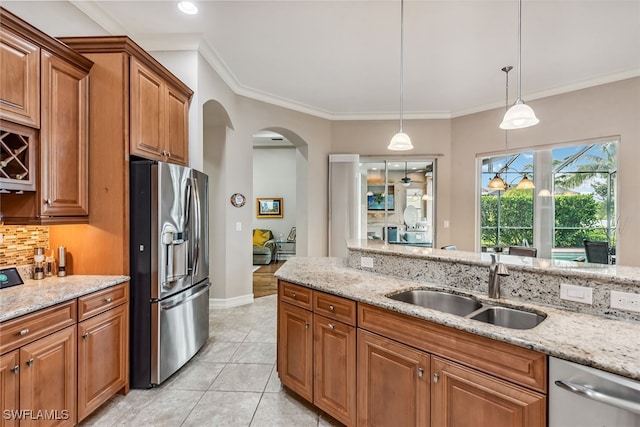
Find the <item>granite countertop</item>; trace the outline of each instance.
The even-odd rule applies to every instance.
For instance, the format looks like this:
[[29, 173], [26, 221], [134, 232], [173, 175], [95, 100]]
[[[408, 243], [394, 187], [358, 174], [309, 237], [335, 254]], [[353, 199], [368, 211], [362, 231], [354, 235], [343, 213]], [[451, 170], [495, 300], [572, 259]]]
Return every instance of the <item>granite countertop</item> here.
[[[485, 302], [494, 303], [546, 313], [547, 318], [535, 328], [527, 330], [509, 329], [390, 299], [386, 295], [417, 288], [456, 289], [436, 284], [412, 281], [348, 268], [345, 260], [337, 258], [291, 258], [274, 274], [279, 278], [318, 290], [420, 318], [457, 329], [538, 351], [553, 356], [635, 379], [640, 379], [640, 323], [610, 319], [547, 306], [503, 299], [491, 300], [486, 296], [463, 290], [464, 294], [471, 295]], [[478, 263], [483, 258], [478, 254]], [[411, 248], [419, 250], [428, 250], [421, 248]], [[397, 254], [395, 247], [393, 253]]]
[[77, 275], [62, 277], [51, 277], [40, 280], [24, 279], [24, 284], [6, 288], [0, 290], [0, 322], [5, 321], [51, 306], [83, 296], [130, 280], [129, 276]]
[[[538, 272], [542, 271], [546, 274], [564, 275], [569, 274], [585, 278], [598, 279], [602, 278], [621, 283], [640, 285], [640, 268], [616, 265], [611, 265], [527, 257], [496, 253], [497, 260], [511, 267], [515, 267], [520, 270]], [[346, 246], [350, 249], [384, 255], [392, 255], [411, 258], [428, 258], [465, 264], [487, 266], [491, 261], [490, 253], [458, 251], [450, 251], [414, 246], [390, 244], [381, 240], [366, 240], [348, 240]]]

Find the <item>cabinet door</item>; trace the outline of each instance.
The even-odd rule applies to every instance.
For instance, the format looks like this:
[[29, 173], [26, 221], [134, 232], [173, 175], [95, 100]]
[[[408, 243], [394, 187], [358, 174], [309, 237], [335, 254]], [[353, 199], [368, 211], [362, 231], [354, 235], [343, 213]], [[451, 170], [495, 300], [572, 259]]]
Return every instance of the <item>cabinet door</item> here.
[[[19, 353], [17, 350], [0, 356], [0, 406], [3, 411], [15, 411], [19, 409]], [[9, 416], [3, 412], [0, 416], [0, 427], [9, 427], [18, 426], [19, 423], [17, 417]]]
[[319, 315], [314, 315], [314, 404], [347, 426], [356, 426], [356, 328]]
[[128, 304], [124, 304], [84, 321], [78, 324], [78, 421], [81, 421], [128, 383], [128, 371], [127, 367], [128, 353]]
[[0, 28], [0, 118], [31, 127], [40, 128], [40, 48], [4, 28]]
[[165, 154], [169, 162], [185, 165], [188, 164], [188, 112], [189, 97], [184, 94], [168, 86], [166, 96], [166, 123], [167, 129], [165, 137]]
[[42, 216], [89, 216], [88, 180], [88, 76], [85, 71], [48, 52], [42, 51], [42, 105], [41, 160]]
[[524, 388], [433, 356], [432, 370], [434, 377], [432, 388], [432, 426], [488, 427], [541, 427], [546, 425], [546, 396], [530, 391]]
[[[357, 335], [358, 357], [358, 426], [407, 426], [428, 426], [430, 403], [429, 399], [430, 387], [429, 371], [430, 363], [429, 355], [409, 347], [359, 329]], [[434, 424], [434, 426], [442, 426], [445, 424]]]
[[280, 382], [310, 402], [313, 400], [313, 343], [312, 312], [282, 302], [279, 307], [278, 330], [278, 350], [277, 359]]
[[21, 427], [35, 425], [75, 426], [76, 414], [76, 360], [75, 333], [77, 328], [73, 325], [20, 348], [20, 407], [24, 410], [32, 410], [35, 415], [39, 411], [47, 411], [53, 419], [48, 421], [26, 419], [21, 421]]
[[162, 78], [134, 58], [131, 58], [130, 73], [130, 153], [141, 157], [153, 160], [161, 160], [163, 155], [164, 143], [166, 139], [164, 118], [166, 105], [165, 100], [165, 85]]

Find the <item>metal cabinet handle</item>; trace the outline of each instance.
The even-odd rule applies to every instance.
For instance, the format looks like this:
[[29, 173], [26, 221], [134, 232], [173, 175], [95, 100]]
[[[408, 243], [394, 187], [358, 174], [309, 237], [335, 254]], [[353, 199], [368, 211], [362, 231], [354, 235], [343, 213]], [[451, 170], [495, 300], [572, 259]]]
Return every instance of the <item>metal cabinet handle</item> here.
[[50, 205], [52, 204], [52, 200], [48, 198], [44, 200], [44, 202], [46, 205]]
[[296, 298], [296, 294], [294, 292], [293, 294], [292, 292], [291, 297], [295, 299]]
[[308, 329], [310, 325], [308, 322], [305, 322], [305, 328]]
[[436, 383], [437, 383], [439, 379], [439, 375], [436, 373], [434, 373], [433, 378], [433, 382]]
[[329, 323], [328, 325], [329, 329], [333, 330], [335, 328], [333, 324]]
[[30, 358], [26, 363], [30, 368], [34, 363], [34, 359], [32, 358]]
[[18, 374], [19, 372], [19, 367], [20, 366], [16, 365], [15, 366], [11, 368], [11, 372], [15, 374]]
[[29, 333], [29, 329], [27, 328], [24, 329], [19, 332], [20, 337], [21, 336], [23, 336], [28, 334]]
[[424, 375], [424, 369], [421, 367], [419, 367], [418, 370], [418, 377], [422, 378]]
[[89, 336], [89, 332], [85, 332], [82, 336], [83, 339], [86, 340], [87, 340]]
[[107, 303], [110, 303], [112, 300], [112, 298], [110, 297], [107, 298], [106, 297], [104, 301]]
[[172, 156], [171, 152], [167, 151], [166, 153], [167, 157], [170, 157], [168, 158], [172, 157]]
[[329, 309], [330, 311], [334, 311], [335, 309], [336, 308], [332, 305], [329, 305]]

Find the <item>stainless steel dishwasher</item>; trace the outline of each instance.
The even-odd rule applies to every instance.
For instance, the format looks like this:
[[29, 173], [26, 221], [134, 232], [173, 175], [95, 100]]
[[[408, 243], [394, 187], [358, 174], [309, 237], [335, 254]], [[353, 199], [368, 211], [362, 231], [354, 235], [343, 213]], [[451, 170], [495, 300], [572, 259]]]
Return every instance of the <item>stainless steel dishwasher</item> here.
[[640, 427], [640, 382], [592, 368], [566, 361], [558, 358], [549, 357], [549, 427]]

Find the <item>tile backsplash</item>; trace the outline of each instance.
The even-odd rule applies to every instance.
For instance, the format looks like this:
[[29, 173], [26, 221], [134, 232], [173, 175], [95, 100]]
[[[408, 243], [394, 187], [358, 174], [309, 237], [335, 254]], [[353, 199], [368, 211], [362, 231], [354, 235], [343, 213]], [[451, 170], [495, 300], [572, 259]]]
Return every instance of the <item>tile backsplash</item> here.
[[3, 240], [0, 244], [0, 267], [16, 266], [33, 264], [34, 248], [39, 247], [49, 248], [49, 226], [0, 226], [0, 232], [3, 236]]

